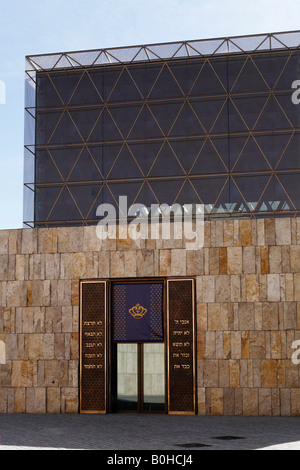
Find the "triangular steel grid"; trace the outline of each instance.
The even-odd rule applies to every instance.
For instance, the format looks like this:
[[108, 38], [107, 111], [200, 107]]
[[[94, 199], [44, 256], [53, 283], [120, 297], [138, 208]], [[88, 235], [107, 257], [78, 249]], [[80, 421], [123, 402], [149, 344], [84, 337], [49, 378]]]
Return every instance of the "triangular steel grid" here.
[[[277, 184], [285, 198], [275, 209], [279, 210], [287, 210], [294, 214], [298, 211], [290, 189], [277, 171], [284, 161], [287, 150], [295, 135], [295, 130], [289, 116], [256, 60], [256, 56], [246, 55], [229, 90], [223, 76], [218, 73], [217, 62], [205, 57], [187, 93], [183, 91], [184, 85], [175, 73], [171, 65], [176, 62], [164, 62], [157, 66], [157, 72], [147, 89], [140, 84], [129, 66], [125, 65], [118, 69], [105, 98], [91, 74], [93, 69], [85, 68], [78, 76], [78, 82], [65, 101], [49, 72], [48, 75], [62, 107], [44, 145], [57, 171], [57, 181], [53, 182], [59, 189], [44, 223], [51, 225], [55, 209], [66, 194], [82, 224], [88, 224], [101, 195], [107, 194], [117, 206], [118, 200], [117, 186], [119, 177], [113, 177], [115, 169], [124, 167], [124, 173], [130, 168], [134, 168], [134, 175], [130, 178], [136, 181], [136, 193], [132, 195], [132, 203], [144, 201], [138, 201], [139, 196], [147, 190], [154, 198], [153, 202], [174, 204], [179, 201], [185, 193], [194, 195], [196, 203], [204, 204], [207, 218], [235, 213], [234, 209], [220, 203], [222, 195], [231, 186], [242, 201], [238, 210], [252, 217], [261, 216], [260, 209], [273, 214], [275, 202], [269, 200], [268, 190], [272, 184]], [[265, 151], [255, 133], [264, 124], [264, 113], [268, 112], [269, 107], [279, 113], [289, 137], [276, 161], [272, 161]], [[63, 176], [51, 149], [63, 143], [55, 141], [56, 132], [68, 121], [78, 136], [77, 147], [81, 150], [68, 176]], [[222, 122], [222, 114], [227, 112], [228, 107], [236, 115], [242, 134], [239, 150], [231, 168], [226, 157], [218, 147], [215, 137], [223, 136], [218, 127]], [[251, 124], [244, 115], [239, 98], [238, 92], [249, 67], [259, 78], [265, 90], [259, 107]], [[110, 162], [110, 166], [104, 175], [92, 150], [105, 143], [92, 138], [104, 114], [118, 139], [113, 138], [111, 143], [119, 142], [120, 147]], [[211, 120], [199, 114], [197, 107], [199, 101], [192, 95], [204, 72], [210, 74], [220, 92], [219, 103]], [[88, 155], [97, 176], [82, 184], [89, 186], [98, 185], [98, 191], [94, 191], [90, 206], [83, 211], [77, 196], [79, 181], [73, 181], [71, 176], [80, 163], [80, 155]], [[80, 113], [80, 109], [75, 109], [72, 105], [83, 77], [98, 98], [100, 105], [94, 109], [93, 117], [88, 128], [83, 130], [77, 121], [76, 112]], [[136, 153], [133, 145], [140, 140], [139, 127], [143, 127], [144, 118], [151, 119], [157, 133], [153, 139], [161, 142], [147, 169]], [[136, 109], [133, 120], [120, 124], [114, 98], [121, 81], [124, 76], [132, 85], [132, 93], [137, 98], [127, 103]], [[190, 136], [192, 141], [199, 140], [199, 149], [189, 163], [189, 169], [178, 153], [178, 129], [184, 125], [187, 116], [197, 130], [195, 135]], [[208, 204], [201, 192], [201, 185], [205, 180], [209, 182], [213, 173], [204, 174], [195, 172], [196, 167], [201, 169], [201, 161], [208, 146], [217, 166], [223, 169], [214, 175], [219, 184], [212, 201]], [[168, 101], [159, 100], [155, 93], [164, 74], [167, 74], [174, 90], [178, 92], [177, 108], [168, 126], [163, 122], [161, 112], [157, 112], [159, 105], [167, 111]], [[254, 170], [261, 175], [261, 184], [255, 202], [242, 185], [251, 174], [245, 166], [245, 151], [250, 145], [257, 150], [256, 159], [259, 167]], [[226, 39], [205, 44], [213, 54], [225, 49], [243, 50], [242, 40]], [[171, 52], [175, 58], [185, 51], [203, 52], [201, 41], [193, 43], [173, 44]], [[154, 55], [160, 60], [165, 52], [163, 48], [140, 47], [132, 51], [131, 60], [142, 54], [147, 57]], [[158, 178], [168, 180], [174, 189], [171, 201], [165, 201], [160, 198]], [[114, 54], [107, 51], [93, 54], [94, 64], [99, 63], [102, 54], [113, 63], [121, 63], [124, 51], [120, 49]], [[170, 163], [176, 170], [174, 174], [167, 175], [159, 172], [162, 155], [167, 155]], [[264, 48], [264, 42], [268, 40], [277, 47], [285, 38], [273, 36], [256, 38], [256, 49]], [[56, 64], [82, 60], [79, 55], [66, 54], [56, 57]], [[277, 72], [276, 83], [278, 83], [284, 70], [288, 65], [291, 54]], [[125, 152], [128, 164], [127, 169], [123, 159]]]
[[108, 63], [114, 63], [125, 64], [141, 61], [148, 61], [160, 59], [167, 60], [177, 57], [204, 56], [210, 56], [222, 54], [228, 54], [237, 52], [250, 53], [260, 50], [272, 50], [279, 49], [286, 50], [299, 48], [300, 44], [300, 31], [270, 33], [255, 35], [227, 37], [223, 38], [195, 40], [147, 45], [109, 48], [94, 50], [69, 52], [39, 55], [29, 55], [26, 57], [31, 66], [28, 67], [38, 70], [50, 70], [71, 67], [84, 67]]

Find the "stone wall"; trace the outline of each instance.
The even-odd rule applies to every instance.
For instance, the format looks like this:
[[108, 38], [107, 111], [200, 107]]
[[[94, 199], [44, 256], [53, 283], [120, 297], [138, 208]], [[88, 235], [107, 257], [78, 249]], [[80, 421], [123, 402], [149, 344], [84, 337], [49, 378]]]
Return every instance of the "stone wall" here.
[[277, 219], [205, 222], [205, 243], [203, 249], [196, 251], [186, 250], [182, 240], [110, 240], [102, 243], [97, 239], [94, 227], [8, 230], [0, 231], [0, 341], [5, 344], [5, 360], [0, 360], [0, 413], [78, 413], [79, 319], [79, 279], [162, 276], [195, 276], [197, 301], [197, 356], [198, 414], [255, 415], [300, 415], [299, 366], [292, 363], [292, 343], [300, 337], [300, 219]]

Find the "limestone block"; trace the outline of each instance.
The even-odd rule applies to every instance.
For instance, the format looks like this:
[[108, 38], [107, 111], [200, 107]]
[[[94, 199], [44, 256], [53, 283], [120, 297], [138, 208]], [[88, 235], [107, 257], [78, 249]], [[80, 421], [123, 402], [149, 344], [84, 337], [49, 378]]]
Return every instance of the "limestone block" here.
[[300, 301], [300, 274], [298, 273], [296, 274], [294, 274], [294, 300], [299, 301]]
[[46, 360], [45, 363], [45, 387], [62, 387], [68, 385], [68, 361], [62, 360]]
[[46, 402], [47, 413], [60, 413], [61, 409], [61, 393], [60, 388], [48, 387], [47, 390], [47, 404]]
[[12, 364], [12, 387], [30, 387], [33, 385], [34, 361], [30, 361], [26, 360], [28, 361], [13, 361]]
[[218, 387], [218, 360], [211, 359], [207, 359], [204, 363], [203, 368], [204, 366], [203, 372], [203, 376], [204, 386], [207, 387]]
[[41, 228], [37, 230], [37, 234], [38, 242], [37, 240], [38, 253], [56, 253], [57, 251], [57, 240], [58, 234], [57, 236], [58, 229], [56, 228]]
[[210, 392], [211, 392], [211, 415], [215, 415], [215, 416], [219, 415], [223, 415], [224, 411], [223, 400], [223, 389], [221, 388], [212, 388]]
[[227, 274], [227, 249], [226, 247], [222, 247], [220, 248], [219, 249], [219, 270], [220, 274]]
[[160, 253], [160, 260], [159, 258], [160, 266], [160, 275], [163, 276], [167, 276], [171, 275], [171, 263], [172, 261], [171, 250], [160, 250], [159, 255]]
[[236, 360], [229, 360], [229, 368], [230, 382], [230, 386], [231, 388], [235, 388], [239, 387], [240, 383], [240, 361]]
[[55, 279], [59, 279], [60, 275], [60, 254], [56, 253], [55, 254], [49, 253], [48, 252], [45, 256], [45, 279], [50, 280]]
[[8, 254], [9, 250], [9, 235], [10, 231], [8, 230], [0, 230], [0, 254]]
[[299, 273], [300, 271], [300, 245], [292, 245], [290, 248], [290, 260], [291, 272], [294, 273]]
[[268, 301], [280, 301], [281, 296], [280, 295], [280, 278], [279, 274], [268, 274], [267, 277], [267, 295]]
[[265, 330], [277, 330], [279, 325], [278, 306], [279, 305], [275, 302], [263, 302], [262, 307], [262, 328]]
[[261, 274], [268, 274], [269, 272], [269, 247], [267, 246], [262, 246], [260, 247], [261, 267]]
[[265, 333], [262, 331], [250, 331], [249, 346], [249, 350], [250, 358], [253, 359], [264, 359], [266, 356], [265, 337]]
[[34, 387], [36, 388], [27, 388], [26, 391], [26, 413], [39, 413], [41, 414], [46, 412], [46, 390], [43, 386], [43, 388]]
[[14, 413], [25, 413], [26, 405], [26, 392], [25, 394], [26, 389], [23, 387], [19, 387], [14, 389]]
[[281, 273], [282, 271], [282, 263], [281, 250], [281, 246], [270, 246], [269, 249], [269, 267], [270, 273]]
[[[282, 272], [285, 273], [290, 273], [291, 271], [290, 252], [290, 246], [281, 246], [281, 250], [282, 254], [281, 258], [282, 260]], [[295, 264], [297, 261], [297, 253], [295, 253]]]
[[144, 249], [146, 250], [138, 250], [134, 253], [136, 253], [136, 263], [137, 275], [138, 277], [142, 277], [153, 276], [154, 274], [154, 254], [153, 250], [148, 250]]
[[48, 280], [42, 281], [38, 280], [37, 280], [32, 282], [32, 305], [35, 306], [46, 306], [50, 305], [50, 281]]
[[113, 251], [111, 252], [110, 253], [110, 271], [111, 277], [122, 277], [126, 276], [125, 265], [125, 256], [124, 251]]
[[43, 355], [44, 349], [44, 335], [40, 334], [32, 334], [28, 335], [28, 349], [29, 359], [32, 360], [37, 360], [44, 359], [44, 353]]
[[205, 394], [205, 388], [201, 387], [200, 389], [200, 386], [197, 390], [198, 400], [198, 415], [204, 416], [205, 414], [206, 405]]
[[229, 387], [230, 385], [230, 371], [229, 362], [231, 361], [225, 360], [219, 360], [219, 386], [222, 387]]
[[239, 303], [238, 313], [239, 317], [239, 328], [241, 331], [246, 330], [254, 330], [255, 328], [255, 309], [253, 301], [248, 303]]
[[260, 389], [259, 392], [259, 416], [272, 416], [272, 397], [271, 388], [267, 388], [265, 389]]
[[27, 333], [34, 333], [34, 320], [33, 307], [23, 307], [21, 311], [21, 315], [22, 325], [21, 324], [19, 329], [18, 327], [18, 332]]
[[104, 246], [103, 241], [98, 238], [96, 230], [96, 226], [86, 226], [84, 227], [83, 228], [83, 251], [86, 252], [98, 252], [102, 250]]
[[291, 330], [289, 329], [297, 330], [297, 306], [296, 302], [285, 302], [283, 303], [284, 311], [284, 323], [283, 325], [285, 330]]
[[77, 332], [75, 333], [71, 333], [70, 342], [70, 359], [73, 360], [79, 360], [79, 333]]
[[76, 388], [62, 388], [61, 392], [62, 412], [64, 413], [68, 413], [72, 414], [74, 413], [78, 413], [78, 389]]
[[16, 255], [16, 280], [25, 280], [29, 279], [29, 255]]
[[232, 332], [231, 333], [231, 358], [234, 359], [241, 359], [242, 355], [241, 350], [242, 346], [241, 337], [241, 332], [239, 331], [234, 331]]
[[216, 357], [216, 335], [215, 331], [207, 331], [205, 335], [205, 358], [208, 359], [212, 358], [212, 359]]
[[18, 281], [8, 281], [6, 284], [6, 303], [8, 307], [13, 307], [26, 306], [27, 304], [27, 286], [26, 282]]
[[86, 255], [82, 252], [76, 252], [74, 253], [63, 253], [61, 256], [61, 279], [77, 279], [86, 277]]
[[241, 353], [242, 359], [249, 359], [250, 349], [249, 345], [250, 343], [249, 338], [250, 340], [250, 335], [249, 331], [243, 331], [241, 335]]
[[242, 272], [242, 247], [235, 246], [237, 247], [228, 247], [227, 250], [227, 273], [230, 274], [241, 274]]
[[246, 298], [247, 302], [257, 302], [260, 300], [259, 289], [258, 276], [255, 274], [249, 274], [247, 275], [246, 276]]
[[276, 218], [275, 221], [276, 242], [276, 245], [290, 245], [291, 243], [291, 222], [289, 218]]
[[67, 359], [66, 354], [66, 343], [65, 341], [66, 335], [62, 333], [56, 333], [54, 339], [54, 358], [60, 360], [62, 360]]
[[136, 251], [132, 250], [131, 250], [125, 252], [125, 268], [126, 276], [131, 277], [136, 277], [137, 273], [137, 266]]
[[282, 388], [280, 390], [280, 394], [281, 416], [290, 416], [291, 414], [291, 391], [290, 389]]
[[231, 276], [227, 275], [219, 275], [215, 276], [215, 298], [216, 302], [230, 302], [231, 298]]
[[58, 230], [58, 237], [57, 241], [58, 245], [58, 252], [63, 253], [69, 252], [70, 253], [77, 253], [83, 251], [83, 227], [60, 227]]
[[203, 276], [202, 279], [202, 301], [205, 302], [215, 302], [215, 276]]
[[256, 260], [255, 247], [253, 246], [244, 246], [243, 249], [242, 253], [243, 259], [243, 273], [246, 274], [254, 274], [256, 271]]
[[265, 245], [275, 245], [275, 219], [264, 219], [265, 225]]
[[62, 332], [72, 332], [73, 330], [73, 311], [72, 306], [62, 306]]
[[22, 235], [21, 254], [30, 254], [37, 253], [37, 229], [23, 229], [21, 233]]
[[292, 388], [291, 391], [291, 415], [294, 416], [299, 416], [300, 414], [300, 393], [299, 388]]
[[273, 359], [269, 360], [265, 359], [267, 360], [262, 360], [261, 365], [262, 383], [262, 387], [272, 388], [276, 388], [278, 386], [277, 377], [277, 361]]
[[278, 331], [272, 331], [270, 332], [271, 352], [271, 358], [274, 359], [281, 359], [282, 355], [282, 347], [281, 338], [282, 332]]
[[98, 265], [99, 267], [99, 277], [103, 278], [107, 278], [110, 277], [110, 259], [109, 252], [107, 251], [99, 251], [99, 255], [98, 253], [99, 259]]
[[252, 222], [249, 218], [248, 220], [240, 220], [239, 223], [239, 234], [240, 242], [241, 246], [251, 246], [252, 244]]
[[218, 247], [222, 247], [224, 238], [223, 233], [224, 229], [222, 220], [216, 220], [215, 231], [215, 238], [216, 246]]
[[238, 275], [231, 275], [231, 302], [239, 302], [241, 299], [241, 289], [240, 276]]
[[285, 386], [288, 388], [298, 388], [299, 386], [299, 374], [298, 372], [299, 366], [292, 363], [291, 359], [284, 361], [285, 363]]
[[258, 407], [258, 389], [256, 388], [246, 388], [242, 390], [243, 400], [243, 415], [246, 416], [258, 416], [259, 412]]
[[256, 235], [257, 245], [260, 246], [264, 246], [265, 244], [265, 224], [264, 219], [257, 219], [256, 222]]
[[233, 416], [236, 414], [235, 409], [235, 390], [231, 388], [225, 388], [223, 389], [224, 399], [224, 415], [227, 416]]
[[207, 305], [207, 326], [208, 330], [220, 330], [221, 328], [221, 304], [219, 303], [212, 303]]
[[232, 220], [225, 220], [223, 224], [224, 224], [223, 227], [224, 232], [223, 233], [223, 243], [224, 247], [233, 246], [233, 241], [234, 225]]
[[219, 248], [210, 248], [209, 251], [209, 274], [214, 275], [219, 274]]

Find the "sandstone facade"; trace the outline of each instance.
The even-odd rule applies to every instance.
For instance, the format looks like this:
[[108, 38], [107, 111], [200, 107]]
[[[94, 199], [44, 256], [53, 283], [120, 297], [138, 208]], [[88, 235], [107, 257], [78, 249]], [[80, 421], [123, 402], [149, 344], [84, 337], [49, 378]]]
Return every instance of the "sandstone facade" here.
[[197, 308], [197, 355], [198, 413], [203, 415], [288, 416], [300, 415], [299, 366], [292, 361], [293, 342], [300, 339], [300, 219], [271, 219], [205, 222], [205, 247], [196, 251], [186, 250], [182, 240], [142, 240], [120, 239], [101, 242], [96, 236], [95, 227], [5, 230], [0, 232], [0, 338], [2, 355], [0, 359], [0, 413], [78, 413], [79, 325], [79, 279], [169, 276], [195, 276]]

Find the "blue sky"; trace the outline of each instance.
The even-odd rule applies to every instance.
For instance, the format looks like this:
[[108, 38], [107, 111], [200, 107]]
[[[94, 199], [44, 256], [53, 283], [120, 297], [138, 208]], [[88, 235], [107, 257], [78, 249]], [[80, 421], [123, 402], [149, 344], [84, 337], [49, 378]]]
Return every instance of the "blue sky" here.
[[23, 163], [24, 127], [24, 64], [26, 55], [113, 47], [208, 38], [237, 35], [299, 30], [300, 3], [293, 0], [277, 1], [271, 0], [171, 0], [75, 0], [0, 0], [0, 84], [4, 82], [6, 90], [6, 103], [0, 105], [0, 229], [17, 228], [22, 227], [23, 215]]

